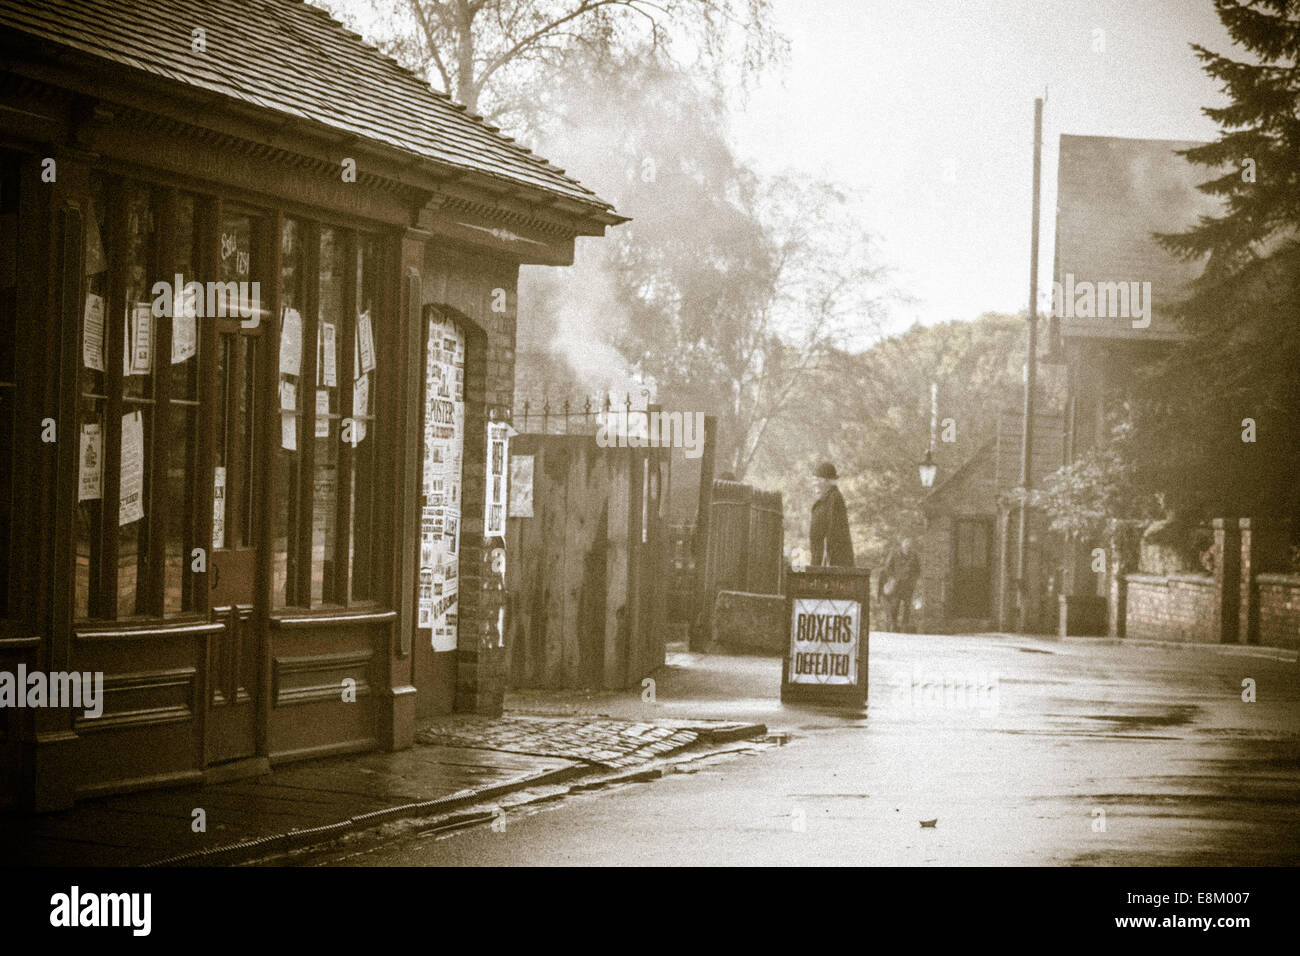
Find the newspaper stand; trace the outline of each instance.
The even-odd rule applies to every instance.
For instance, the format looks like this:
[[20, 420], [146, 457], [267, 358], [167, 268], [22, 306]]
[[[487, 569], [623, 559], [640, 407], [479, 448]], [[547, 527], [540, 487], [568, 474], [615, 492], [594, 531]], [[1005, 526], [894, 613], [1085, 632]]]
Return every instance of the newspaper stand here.
[[782, 670], [781, 700], [825, 704], [861, 708], [867, 703], [870, 593], [870, 569], [816, 567], [786, 574], [786, 618], [789, 630]]

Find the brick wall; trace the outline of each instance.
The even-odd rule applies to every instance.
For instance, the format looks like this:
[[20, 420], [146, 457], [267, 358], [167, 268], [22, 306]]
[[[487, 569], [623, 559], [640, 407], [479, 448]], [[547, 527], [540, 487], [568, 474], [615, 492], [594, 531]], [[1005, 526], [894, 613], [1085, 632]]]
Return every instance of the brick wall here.
[[[498, 610], [505, 605], [503, 583], [491, 568], [494, 542], [483, 537], [486, 490], [486, 429], [491, 411], [507, 418], [513, 401], [518, 265], [499, 256], [431, 243], [427, 248], [422, 294], [424, 303], [440, 306], [470, 323], [466, 331], [465, 402], [458, 607], [458, 639], [456, 652], [430, 656], [428, 682], [442, 691], [433, 707], [443, 713], [454, 702], [454, 710], [498, 715], [501, 711], [505, 685], [506, 648], [497, 645]], [[504, 304], [504, 311], [493, 310], [496, 302]]]
[[1209, 575], [1178, 574], [1165, 577], [1141, 574], [1126, 575], [1127, 586], [1126, 607], [1126, 636], [1132, 638], [1179, 642], [1218, 643], [1219, 637], [1213, 626], [1213, 613], [1215, 594], [1214, 578]]
[[1266, 646], [1300, 649], [1300, 575], [1262, 574], [1256, 577], [1259, 608], [1259, 643]]

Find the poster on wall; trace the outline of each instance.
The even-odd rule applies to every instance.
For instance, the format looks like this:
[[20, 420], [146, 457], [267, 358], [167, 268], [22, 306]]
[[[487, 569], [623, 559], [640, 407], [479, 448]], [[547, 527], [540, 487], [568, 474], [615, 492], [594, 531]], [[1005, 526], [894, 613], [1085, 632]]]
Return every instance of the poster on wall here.
[[427, 326], [423, 428], [417, 600], [417, 628], [428, 629], [434, 651], [451, 651], [457, 648], [458, 564], [464, 422], [464, 404], [455, 391], [455, 383], [463, 378], [464, 342], [457, 325], [431, 312]]
[[225, 467], [217, 465], [214, 469], [213, 520], [213, 539], [212, 548], [217, 549], [224, 549], [225, 529], [227, 473]]
[[488, 425], [487, 460], [487, 500], [485, 508], [485, 528], [484, 533], [486, 537], [504, 537], [507, 499], [507, 467], [509, 438], [516, 433], [508, 423], [491, 421]]
[[143, 421], [141, 412], [137, 411], [123, 415], [121, 430], [120, 500], [119, 525], [123, 526], [140, 520], [144, 517], [143, 504], [144, 454]]
[[102, 431], [99, 422], [83, 424], [81, 428], [78, 501], [99, 500], [102, 496], [103, 465], [102, 460]]
[[507, 517], [533, 517], [533, 491], [534, 455], [512, 455], [510, 459], [511, 465], [509, 479], [509, 502]]
[[105, 371], [104, 354], [104, 299], [95, 293], [88, 293], [85, 302], [83, 328], [83, 364], [87, 367], [101, 372]]

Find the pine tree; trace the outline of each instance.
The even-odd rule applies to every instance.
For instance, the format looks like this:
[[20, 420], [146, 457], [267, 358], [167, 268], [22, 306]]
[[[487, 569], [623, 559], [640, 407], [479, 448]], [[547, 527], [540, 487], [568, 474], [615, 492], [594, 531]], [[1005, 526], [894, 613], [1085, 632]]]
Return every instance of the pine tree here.
[[1203, 218], [1185, 233], [1158, 236], [1165, 248], [1185, 259], [1206, 261], [1204, 271], [1178, 315], [1191, 337], [1154, 368], [1141, 385], [1141, 401], [1134, 404], [1139, 474], [1165, 495], [1172, 510], [1204, 516], [1240, 514], [1291, 516], [1300, 508], [1300, 2], [1293, 0], [1215, 0], [1217, 12], [1236, 44], [1254, 56], [1241, 61], [1192, 45], [1206, 72], [1222, 84], [1230, 105], [1203, 110], [1222, 128], [1218, 140], [1183, 152], [1183, 156], [1218, 173], [1200, 189], [1223, 200], [1223, 215]]

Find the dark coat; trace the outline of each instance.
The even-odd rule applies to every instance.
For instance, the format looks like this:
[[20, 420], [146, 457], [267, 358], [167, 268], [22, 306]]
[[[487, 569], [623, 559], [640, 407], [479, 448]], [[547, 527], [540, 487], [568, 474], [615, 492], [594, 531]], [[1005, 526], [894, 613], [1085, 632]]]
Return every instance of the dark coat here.
[[878, 580], [878, 591], [883, 595], [884, 583], [892, 578], [895, 582], [895, 595], [909, 596], [921, 572], [919, 557], [915, 551], [908, 555], [904, 555], [901, 550], [896, 548], [890, 552], [881, 570]]
[[854, 567], [854, 556], [845, 502], [837, 487], [832, 486], [813, 506], [811, 515], [810, 542], [811, 565], [818, 566]]

